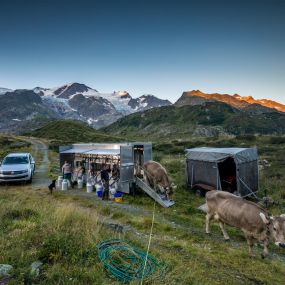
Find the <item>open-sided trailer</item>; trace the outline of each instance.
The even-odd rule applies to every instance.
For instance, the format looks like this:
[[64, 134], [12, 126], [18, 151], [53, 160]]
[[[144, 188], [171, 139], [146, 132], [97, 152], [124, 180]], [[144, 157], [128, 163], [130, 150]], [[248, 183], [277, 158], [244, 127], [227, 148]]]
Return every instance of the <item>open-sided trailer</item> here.
[[60, 146], [59, 150], [60, 160], [60, 168], [67, 160], [74, 168], [78, 167], [84, 160], [87, 174], [92, 166], [99, 172], [104, 164], [109, 164], [111, 168], [115, 163], [119, 168], [120, 177], [118, 184], [118, 191], [128, 194], [131, 193], [136, 185], [140, 188], [160, 204], [164, 207], [168, 207], [174, 204], [174, 202], [166, 199], [162, 195], [158, 194], [155, 190], [149, 187], [142, 178], [141, 172], [144, 162], [152, 160], [152, 144], [148, 142], [133, 142], [129, 143], [118, 143], [96, 144], [92, 143], [84, 144], [76, 144], [65, 146]]

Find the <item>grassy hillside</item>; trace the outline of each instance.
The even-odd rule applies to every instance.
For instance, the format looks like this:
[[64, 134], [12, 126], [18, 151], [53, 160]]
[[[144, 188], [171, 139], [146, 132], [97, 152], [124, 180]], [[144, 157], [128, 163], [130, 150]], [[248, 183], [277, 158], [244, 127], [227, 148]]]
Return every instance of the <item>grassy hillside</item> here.
[[166, 139], [189, 138], [193, 136], [203, 136], [201, 137], [224, 135], [230, 134], [234, 135], [247, 134], [285, 134], [285, 114], [274, 112], [259, 114], [255, 114], [241, 111], [223, 103], [209, 102], [204, 105], [176, 107], [174, 106], [163, 107], [158, 109], [153, 109], [143, 112], [132, 114], [119, 120], [113, 124], [103, 129], [106, 134], [114, 134], [120, 136], [127, 136], [131, 138], [137, 138], [144, 137], [156, 140]]
[[21, 152], [30, 151], [31, 147], [31, 145], [30, 143], [19, 138], [6, 135], [1, 135], [0, 133], [0, 160], [9, 152]]
[[83, 122], [71, 120], [57, 120], [49, 123], [42, 127], [31, 132], [25, 135], [46, 139], [50, 141], [50, 146], [56, 149], [58, 145], [76, 143], [84, 142], [85, 143], [91, 142], [95, 143], [106, 142], [114, 142], [123, 141], [122, 138], [103, 133], [89, 126]]

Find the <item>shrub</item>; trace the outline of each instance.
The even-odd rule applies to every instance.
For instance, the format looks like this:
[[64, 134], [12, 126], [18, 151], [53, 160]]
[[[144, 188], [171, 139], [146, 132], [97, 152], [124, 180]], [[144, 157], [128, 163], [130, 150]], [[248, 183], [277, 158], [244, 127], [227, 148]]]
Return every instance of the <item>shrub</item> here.
[[284, 144], [285, 142], [285, 137], [271, 137], [269, 141], [271, 144]]
[[254, 141], [256, 140], [256, 136], [251, 134], [246, 134], [248, 135], [237, 135], [236, 138], [237, 140], [248, 141]]

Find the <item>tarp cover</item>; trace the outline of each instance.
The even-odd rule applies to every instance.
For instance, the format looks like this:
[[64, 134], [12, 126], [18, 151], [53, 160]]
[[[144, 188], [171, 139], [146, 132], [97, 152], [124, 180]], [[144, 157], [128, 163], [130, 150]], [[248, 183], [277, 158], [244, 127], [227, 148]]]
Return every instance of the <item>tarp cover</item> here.
[[256, 148], [220, 148], [200, 147], [202, 148], [198, 148], [186, 149], [186, 158], [192, 160], [204, 161], [211, 162], [217, 162], [222, 161], [229, 157], [233, 157], [237, 164], [253, 161], [256, 161], [258, 157]]

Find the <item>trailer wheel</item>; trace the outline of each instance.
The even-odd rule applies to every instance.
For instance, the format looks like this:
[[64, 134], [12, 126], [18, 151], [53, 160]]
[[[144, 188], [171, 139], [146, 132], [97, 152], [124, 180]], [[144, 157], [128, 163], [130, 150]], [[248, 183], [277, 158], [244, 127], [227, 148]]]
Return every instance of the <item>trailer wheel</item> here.
[[201, 197], [205, 197], [206, 191], [204, 189], [198, 188], [195, 193], [196, 193], [197, 196]]

